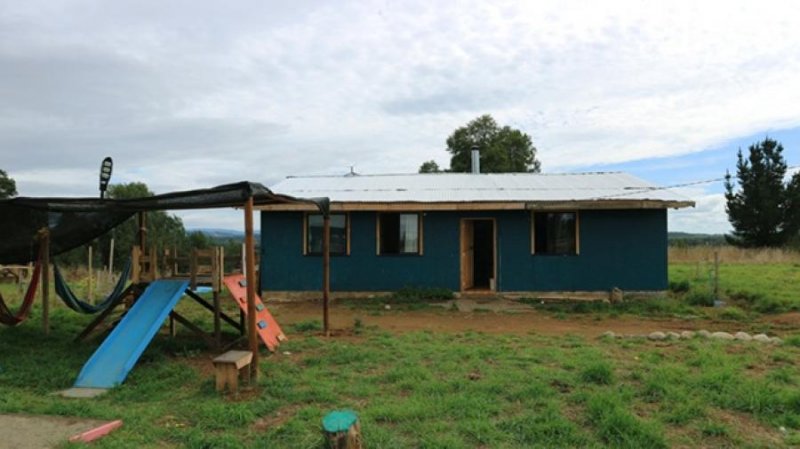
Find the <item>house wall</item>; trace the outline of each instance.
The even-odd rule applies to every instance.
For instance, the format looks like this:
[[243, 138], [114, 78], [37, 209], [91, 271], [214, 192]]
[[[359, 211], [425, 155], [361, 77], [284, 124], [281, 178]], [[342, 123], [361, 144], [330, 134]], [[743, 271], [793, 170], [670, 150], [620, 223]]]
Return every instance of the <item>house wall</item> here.
[[[425, 287], [443, 287], [456, 291], [460, 290], [460, 218], [495, 218], [497, 228], [497, 291], [600, 291], [618, 287], [624, 290], [662, 290], [667, 288], [667, 211], [662, 209], [650, 210], [586, 210], [579, 213], [580, 254], [569, 256], [531, 255], [531, 215], [530, 211], [444, 212], [426, 212], [423, 216], [423, 235], [424, 255], [376, 255], [376, 212], [350, 212], [351, 251], [349, 256], [331, 256], [331, 290], [336, 291], [392, 291], [406, 286]], [[312, 291], [321, 289], [322, 267], [321, 256], [303, 256], [303, 212], [261, 212], [261, 288], [268, 291]]]

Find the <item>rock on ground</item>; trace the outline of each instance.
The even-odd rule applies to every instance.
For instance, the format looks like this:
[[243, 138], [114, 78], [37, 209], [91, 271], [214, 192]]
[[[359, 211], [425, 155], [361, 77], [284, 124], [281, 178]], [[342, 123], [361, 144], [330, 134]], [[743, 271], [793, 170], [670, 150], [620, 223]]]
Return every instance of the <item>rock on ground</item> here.
[[759, 342], [763, 343], [767, 343], [771, 342], [771, 338], [765, 334], [761, 333], [753, 336], [752, 339]]
[[693, 331], [685, 330], [687, 331], [682, 331], [680, 334], [681, 338], [686, 339], [691, 339], [695, 337], [695, 332]]
[[667, 338], [672, 339], [680, 339], [680, 334], [676, 332], [671, 331], [666, 333]]
[[666, 339], [666, 335], [662, 332], [658, 331], [654, 331], [656, 332], [653, 332], [648, 335], [648, 339], [653, 340], [662, 340]]
[[697, 331], [697, 335], [704, 338], [709, 338], [711, 337], [711, 333], [708, 331], [704, 329], [702, 330]]
[[612, 331], [607, 331], [602, 334], [601, 335], [602, 338], [610, 338], [612, 339], [616, 337], [616, 334]]
[[723, 340], [734, 340], [734, 336], [727, 332], [715, 332], [711, 334], [711, 338]]
[[746, 341], [750, 341], [753, 339], [752, 338], [748, 333], [739, 331], [741, 332], [739, 332], [735, 333], [734, 336], [736, 340]]

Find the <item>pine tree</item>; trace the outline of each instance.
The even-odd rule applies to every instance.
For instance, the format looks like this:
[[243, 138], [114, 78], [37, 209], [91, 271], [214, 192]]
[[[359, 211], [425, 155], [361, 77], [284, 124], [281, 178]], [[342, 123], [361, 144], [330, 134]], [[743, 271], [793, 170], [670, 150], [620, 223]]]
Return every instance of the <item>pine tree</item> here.
[[787, 170], [787, 165], [783, 155], [783, 146], [773, 139], [765, 138], [765, 140], [749, 146], [749, 156], [745, 159], [740, 148], [738, 153], [736, 178], [739, 187], [739, 191], [734, 191], [734, 185], [730, 173], [726, 174], [725, 184], [727, 205], [726, 209], [730, 222], [734, 229], [733, 233], [725, 237], [729, 243], [739, 246], [749, 247], [780, 246], [785, 244], [796, 236], [800, 225], [800, 174], [795, 174], [788, 183], [783, 183]]

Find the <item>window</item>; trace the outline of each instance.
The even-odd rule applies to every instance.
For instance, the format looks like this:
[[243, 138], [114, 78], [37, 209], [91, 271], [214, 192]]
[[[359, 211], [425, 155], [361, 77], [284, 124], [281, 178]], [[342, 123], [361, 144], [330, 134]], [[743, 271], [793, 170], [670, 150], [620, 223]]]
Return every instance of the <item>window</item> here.
[[578, 238], [577, 225], [578, 221], [577, 212], [535, 212], [533, 222], [533, 253], [537, 254], [554, 255], [574, 255], [578, 253]]
[[378, 249], [379, 254], [421, 254], [420, 235], [420, 223], [419, 214], [415, 213], [382, 213], [378, 215], [378, 234], [379, 238]]
[[[348, 253], [348, 222], [346, 214], [330, 214], [330, 254], [335, 255], [344, 255]], [[306, 214], [305, 245], [305, 253], [311, 255], [321, 255], [323, 248], [323, 216], [320, 214]]]

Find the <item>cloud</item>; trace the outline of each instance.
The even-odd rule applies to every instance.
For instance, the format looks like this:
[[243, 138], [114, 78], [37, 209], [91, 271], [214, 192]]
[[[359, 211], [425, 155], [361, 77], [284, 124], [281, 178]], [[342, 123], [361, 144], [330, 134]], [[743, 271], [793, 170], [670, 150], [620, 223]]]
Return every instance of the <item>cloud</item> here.
[[115, 180], [143, 180], [158, 192], [247, 179], [271, 183], [289, 174], [346, 173], [352, 164], [358, 172], [411, 172], [431, 157], [446, 166], [445, 139], [455, 128], [485, 112], [532, 135], [546, 171], [582, 170], [590, 166], [669, 157], [701, 151], [740, 136], [800, 125], [800, 52], [800, 32], [793, 22], [795, 4], [781, 1], [712, 3], [672, 2], [666, 5], [623, 1], [611, 3], [549, 2], [310, 2], [283, 4], [251, 1], [225, 5], [210, 1], [144, 2], [52, 1], [8, 2], [0, 7], [0, 147], [3, 167], [18, 179], [20, 193], [31, 195], [69, 193], [95, 195], [94, 171], [103, 156], [113, 155], [117, 163]]

